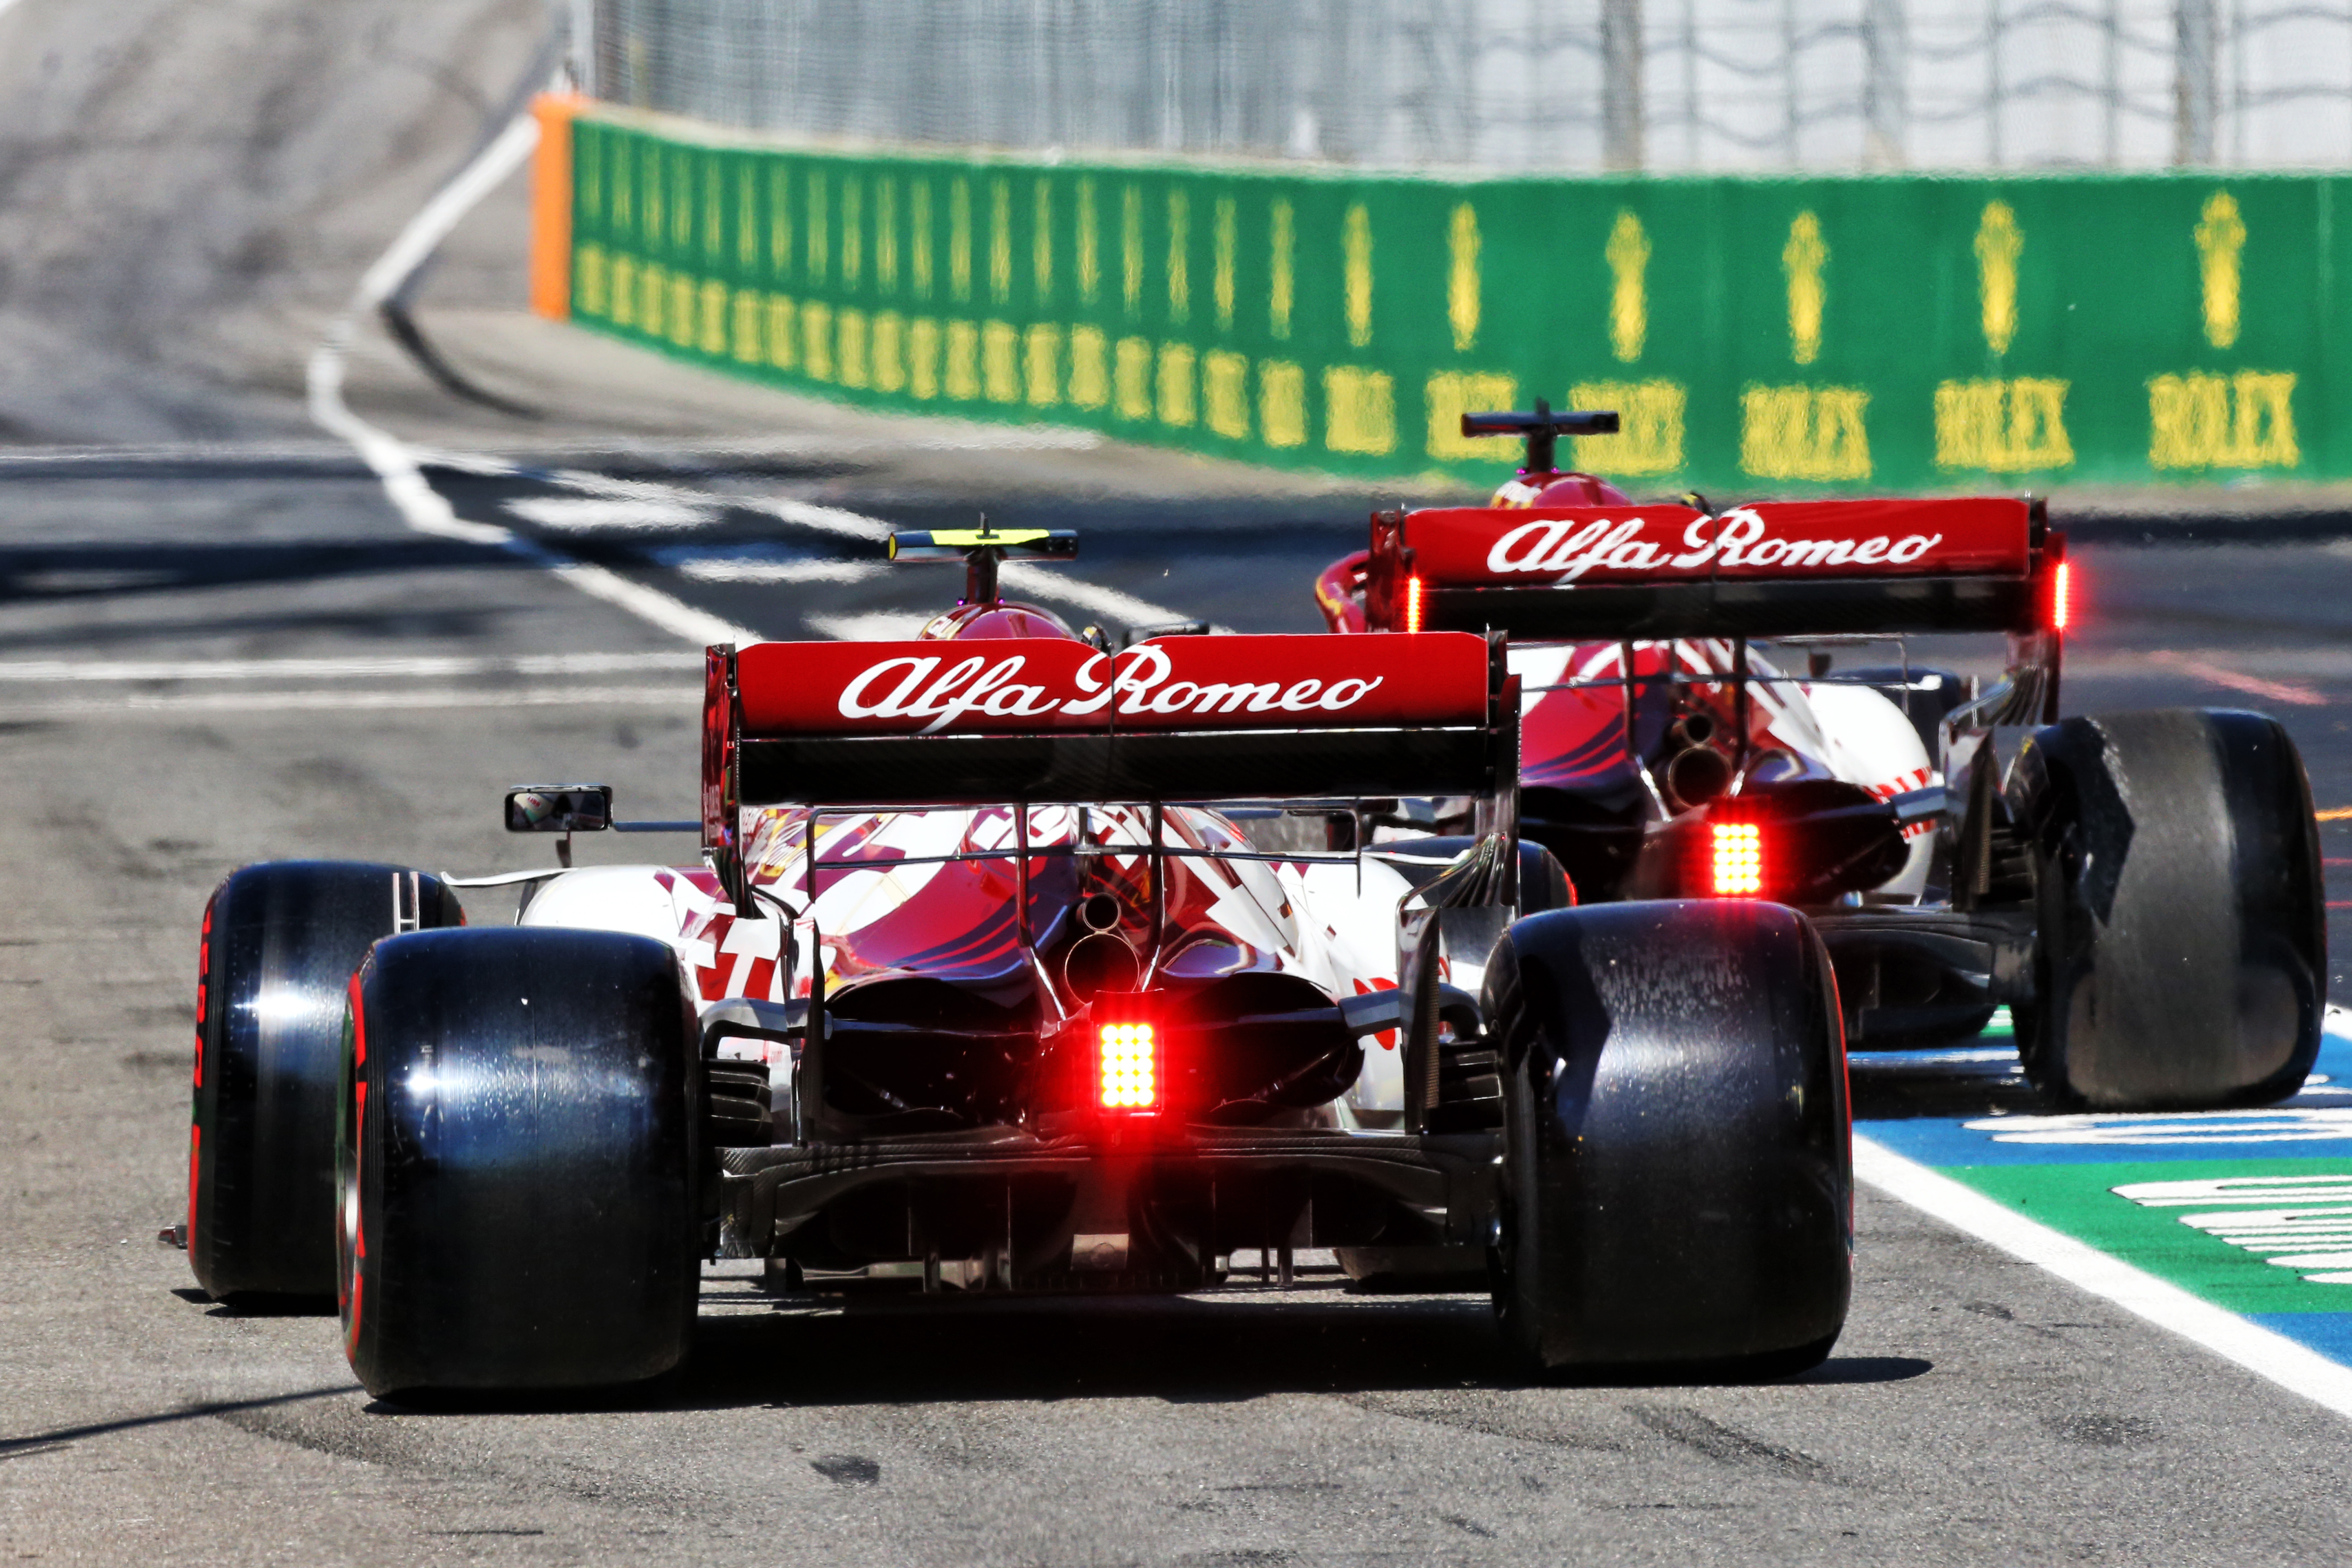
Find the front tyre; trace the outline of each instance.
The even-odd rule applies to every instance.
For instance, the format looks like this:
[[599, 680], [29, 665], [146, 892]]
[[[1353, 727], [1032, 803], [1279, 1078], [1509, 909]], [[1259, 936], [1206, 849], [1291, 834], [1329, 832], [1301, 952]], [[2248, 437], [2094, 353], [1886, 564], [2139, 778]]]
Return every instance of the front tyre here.
[[1650, 901], [1580, 908], [1517, 922], [1488, 964], [1486, 1005], [1504, 1057], [1507, 1152], [1495, 1297], [1505, 1335], [1535, 1372], [1720, 1369], [1746, 1375], [1780, 1375], [1820, 1362], [1842, 1331], [1851, 1291], [1852, 1175], [1843, 1036], [1825, 952], [1803, 917], [1781, 906], [1727, 901]]
[[688, 1354], [698, 1289], [693, 1175], [698, 1157], [695, 1015], [671, 951], [650, 938], [583, 930], [510, 928], [404, 936], [380, 944], [353, 990], [339, 1133], [341, 1296], [347, 1355], [372, 1394], [575, 1389], [642, 1382], [672, 1370]]
[[2316, 826], [2307, 781], [2295, 746], [2276, 720], [2247, 711], [2173, 710], [2068, 719], [2035, 732], [2017, 761], [2011, 796], [2032, 840], [2037, 892], [2036, 1003], [2021, 1019], [2021, 1053], [2030, 1079], [2058, 1104], [2105, 1110], [2191, 1110], [2268, 1103], [2297, 1091], [2317, 1055], [2325, 1002], [2325, 907]]

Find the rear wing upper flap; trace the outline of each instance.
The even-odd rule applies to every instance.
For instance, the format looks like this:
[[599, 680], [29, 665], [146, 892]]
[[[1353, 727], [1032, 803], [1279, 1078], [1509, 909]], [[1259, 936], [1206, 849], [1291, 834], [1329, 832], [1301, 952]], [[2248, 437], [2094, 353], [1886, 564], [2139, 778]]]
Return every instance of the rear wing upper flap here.
[[1496, 793], [1516, 780], [1516, 749], [1503, 742], [1517, 723], [1500, 639], [1455, 634], [1404, 640], [1280, 636], [1188, 636], [1152, 639], [1114, 655], [1060, 638], [879, 643], [769, 643], [712, 651], [705, 734], [706, 835], [724, 827], [741, 805], [799, 804], [906, 806], [1045, 801], [1089, 802]]
[[2049, 529], [2045, 503], [2026, 498], [1767, 501], [1712, 513], [1686, 504], [1546, 509], [1446, 508], [1374, 514], [1365, 570], [1365, 618], [1371, 629], [1499, 629], [1518, 637], [1596, 638], [1964, 631], [2032, 632], [2053, 625], [2053, 571], [2064, 557], [2064, 536]]

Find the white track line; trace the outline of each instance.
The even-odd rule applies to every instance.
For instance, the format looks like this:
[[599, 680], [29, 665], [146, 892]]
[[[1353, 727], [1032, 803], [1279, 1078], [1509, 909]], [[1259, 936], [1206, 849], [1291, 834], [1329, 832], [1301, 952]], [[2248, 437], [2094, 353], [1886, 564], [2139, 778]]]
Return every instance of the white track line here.
[[[602, 566], [574, 560], [504, 527], [461, 519], [422, 473], [425, 462], [481, 475], [517, 475], [522, 470], [493, 457], [414, 448], [353, 414], [342, 395], [346, 363], [358, 321], [397, 290], [478, 203], [530, 156], [540, 138], [538, 121], [529, 113], [520, 116], [426, 205], [364, 275], [352, 300], [310, 357], [308, 371], [310, 412], [315, 424], [349, 442], [381, 480], [390, 500], [411, 527], [426, 534], [505, 548], [545, 566], [572, 585], [692, 642], [746, 644], [761, 640], [755, 632]], [[768, 512], [788, 524], [877, 542], [892, 531], [887, 521], [842, 509], [781, 498], [734, 497], [640, 480], [621, 480], [578, 469], [562, 469], [539, 477], [578, 494], [641, 502], [701, 508], [715, 504]], [[1007, 579], [1028, 592], [1138, 626], [1190, 618], [1122, 592], [1020, 565], [1006, 566]]]
[[1112, 588], [1089, 583], [1028, 563], [1009, 561], [1000, 567], [1000, 580], [1037, 596], [1056, 600], [1115, 618], [1129, 627], [1195, 619]]
[[428, 656], [310, 659], [79, 662], [62, 660], [0, 662], [0, 683], [66, 684], [119, 682], [415, 679], [446, 679], [489, 675], [537, 677], [699, 669], [704, 660], [698, 653], [665, 651], [647, 653], [544, 655], [505, 657]]
[[162, 695], [137, 694], [26, 704], [0, 705], [0, 721], [95, 718], [167, 717], [239, 712], [371, 710], [641, 705], [698, 711], [704, 694], [699, 686], [456, 689], [243, 691]]
[[1968, 1186], [1857, 1134], [1853, 1141], [1857, 1178], [1920, 1211], [2156, 1324], [2341, 1415], [2352, 1416], [2352, 1369], [2023, 1215]]
[[696, 644], [761, 641], [757, 634], [603, 567], [570, 559], [502, 527], [462, 520], [424, 477], [414, 452], [399, 440], [355, 416], [343, 397], [345, 365], [359, 320], [391, 296], [446, 238], [470, 209], [528, 159], [538, 144], [540, 131], [535, 116], [521, 114], [419, 212], [369, 271], [308, 363], [309, 409], [314, 423], [348, 441], [378, 477], [393, 504], [411, 528], [426, 534], [505, 548], [548, 567], [571, 585]]

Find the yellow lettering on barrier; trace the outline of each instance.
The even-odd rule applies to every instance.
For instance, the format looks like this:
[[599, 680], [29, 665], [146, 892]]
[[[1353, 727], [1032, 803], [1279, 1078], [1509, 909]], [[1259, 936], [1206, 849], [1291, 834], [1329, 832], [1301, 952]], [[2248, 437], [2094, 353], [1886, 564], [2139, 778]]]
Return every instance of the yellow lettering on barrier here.
[[592, 317], [605, 317], [610, 310], [609, 276], [606, 254], [600, 244], [589, 242], [577, 247], [573, 270], [577, 308], [582, 314]]
[[1235, 440], [1247, 438], [1250, 426], [1247, 384], [1248, 359], [1238, 352], [1212, 351], [1202, 358], [1202, 388], [1208, 428], [1219, 435]]
[[625, 252], [612, 257], [609, 318], [616, 327], [632, 327], [635, 322], [639, 300], [638, 262]]
[[1154, 356], [1150, 342], [1138, 336], [1121, 339], [1117, 346], [1115, 366], [1116, 413], [1122, 420], [1139, 421], [1150, 418], [1153, 412], [1151, 377]]
[[1145, 263], [1143, 226], [1143, 199], [1140, 188], [1130, 182], [1122, 188], [1121, 232], [1124, 305], [1128, 315], [1133, 317], [1140, 310]]
[[706, 354], [717, 357], [728, 353], [728, 314], [730, 294], [728, 285], [717, 280], [706, 280], [699, 285], [699, 339], [697, 346]]
[[914, 319], [909, 325], [908, 342], [908, 389], [910, 395], [919, 400], [928, 401], [937, 397], [940, 390], [941, 334], [937, 320], [925, 317]]
[[1449, 235], [1448, 317], [1456, 353], [1468, 353], [1475, 344], [1481, 316], [1480, 234], [1475, 207], [1466, 201], [1456, 205], [1452, 216]]
[[1158, 357], [1157, 395], [1158, 416], [1161, 423], [1176, 427], [1191, 427], [1197, 420], [1194, 350], [1180, 342], [1161, 344]]
[[1013, 247], [1010, 181], [999, 176], [991, 183], [990, 286], [992, 302], [1002, 305], [1010, 300], [1013, 278]]
[[1070, 356], [1069, 397], [1072, 404], [1083, 409], [1097, 409], [1108, 405], [1110, 395], [1109, 347], [1107, 336], [1100, 328], [1089, 325], [1074, 326], [1070, 334]]
[[1090, 306], [1097, 302], [1100, 280], [1100, 260], [1096, 203], [1097, 184], [1093, 176], [1083, 176], [1077, 183], [1076, 247], [1077, 273], [1081, 303]]
[[808, 300], [801, 309], [803, 371], [809, 377], [821, 381], [834, 380], [834, 327], [832, 309], [828, 304]]
[[1578, 384], [1570, 388], [1570, 405], [1579, 409], [1615, 410], [1622, 425], [1618, 435], [1574, 438], [1575, 465], [1592, 472], [1631, 475], [1665, 475], [1684, 468], [1687, 390], [1671, 380], [1653, 379], [1637, 382], [1599, 382]]
[[2198, 372], [2157, 376], [2148, 382], [2151, 434], [2149, 458], [2151, 467], [2161, 469], [2295, 468], [2301, 461], [2292, 404], [2295, 374], [2242, 371], [2231, 376]]
[[724, 193], [721, 171], [716, 161], [706, 154], [702, 162], [699, 181], [702, 192], [701, 248], [706, 261], [716, 265], [724, 256]]
[[950, 182], [949, 195], [949, 279], [950, 298], [958, 302], [968, 302], [971, 296], [972, 237], [970, 181], [959, 177]]
[[1492, 460], [1496, 455], [1495, 442], [1463, 437], [1460, 427], [1461, 416], [1468, 412], [1510, 408], [1516, 405], [1518, 383], [1508, 374], [1444, 372], [1432, 375], [1424, 387], [1428, 419], [1427, 452], [1439, 460]]
[[1232, 196], [1219, 196], [1214, 206], [1213, 291], [1219, 328], [1228, 330], [1233, 326], [1235, 300], [1235, 273], [1237, 234], [1236, 203]]
[[1643, 224], [1630, 209], [1620, 210], [1605, 247], [1604, 256], [1612, 276], [1610, 312], [1610, 330], [1612, 355], [1622, 362], [1631, 363], [1641, 358], [1646, 342], [1646, 267], [1652, 252]]
[[1393, 382], [1390, 374], [1361, 367], [1338, 366], [1326, 368], [1323, 377], [1327, 448], [1335, 451], [1378, 456], [1392, 452], [1395, 443]]
[[669, 340], [675, 346], [691, 349], [697, 345], [697, 289], [695, 280], [690, 275], [681, 272], [671, 274], [667, 315]]
[[1278, 340], [1289, 339], [1294, 299], [1295, 214], [1291, 202], [1278, 198], [1270, 205], [1270, 260], [1269, 325], [1272, 336]]
[[593, 224], [604, 216], [604, 149], [607, 144], [607, 138], [575, 121], [578, 195], [581, 216]]
[[914, 180], [909, 186], [909, 213], [910, 282], [917, 300], [929, 300], [932, 297], [934, 279], [933, 265], [934, 258], [930, 183], [927, 180]]
[[1170, 317], [1172, 322], [1182, 323], [1189, 320], [1189, 195], [1181, 186], [1170, 189], [1167, 197], [1168, 240], [1167, 279]]
[[744, 289], [734, 291], [731, 303], [732, 321], [730, 335], [733, 358], [741, 363], [757, 364], [765, 357], [761, 332], [762, 300], [759, 290]]
[[876, 313], [873, 319], [871, 338], [872, 384], [877, 390], [886, 393], [898, 393], [906, 386], [908, 378], [905, 359], [905, 320], [896, 311], [886, 310]]
[[829, 237], [827, 180], [824, 169], [813, 167], [809, 172], [805, 184], [804, 263], [808, 280], [813, 285], [824, 286], [828, 277], [830, 247]]
[[1013, 403], [1020, 400], [1021, 393], [1018, 362], [1018, 334], [1011, 324], [999, 321], [987, 321], [982, 326], [982, 361], [984, 395], [990, 402]]
[[765, 341], [768, 363], [778, 369], [792, 370], [798, 365], [799, 332], [797, 303], [792, 297], [772, 293], [768, 298], [766, 309]]
[[1051, 301], [1054, 286], [1054, 270], [1052, 188], [1048, 177], [1040, 175], [1034, 183], [1032, 257], [1036, 302], [1041, 308]]
[[672, 218], [669, 240], [674, 250], [683, 251], [691, 245], [694, 236], [694, 208], [692, 199], [695, 161], [692, 150], [681, 147], [672, 150], [666, 164], [670, 195], [665, 199]]
[[[2012, 209], [2004, 202], [1995, 201], [1985, 205], [1973, 247], [1978, 264], [1982, 331], [1989, 348], [1996, 354], [2007, 353], [2018, 323], [2017, 300], [2018, 267], [2024, 242]], [[1939, 450], [1941, 444], [1943, 393], [1938, 391]]]
[[649, 336], [661, 337], [667, 289], [664, 269], [657, 263], [646, 263], [639, 268], [636, 291], [637, 330]]
[[759, 230], [754, 219], [757, 209], [758, 184], [756, 165], [746, 160], [738, 166], [737, 191], [737, 260], [740, 268], [747, 272], [756, 268], [759, 258]]
[[944, 389], [950, 398], [959, 401], [972, 401], [980, 396], [980, 333], [977, 326], [969, 321], [950, 320], [946, 327]]
[[640, 232], [648, 244], [660, 244], [664, 231], [664, 194], [659, 150], [648, 142], [643, 148], [636, 173], [643, 190], [643, 198], [639, 205], [643, 226]]
[[1026, 331], [1024, 345], [1024, 373], [1027, 400], [1032, 406], [1051, 406], [1061, 402], [1059, 364], [1062, 338], [1060, 327], [1047, 324], [1034, 324]]
[[2194, 236], [2200, 257], [2204, 333], [2212, 346], [2223, 349], [2234, 346], [2240, 328], [2241, 255], [2248, 234], [2237, 203], [2226, 191], [2217, 191], [2205, 203]]
[[2060, 379], [2020, 378], [1943, 382], [1936, 390], [1934, 406], [1937, 464], [1939, 468], [2008, 473], [2070, 467], [2075, 459], [2063, 419], [2063, 404], [2071, 384]]
[[1864, 415], [1871, 395], [1859, 387], [1751, 384], [1742, 391], [1741, 467], [1759, 478], [1824, 481], [1867, 479], [1872, 468]]
[[770, 168], [768, 213], [769, 222], [769, 258], [773, 276], [780, 279], [791, 277], [793, 239], [790, 196], [790, 166], [780, 161]]
[[1261, 362], [1259, 368], [1260, 389], [1259, 412], [1262, 440], [1270, 447], [1289, 448], [1306, 445], [1307, 437], [1306, 418], [1305, 375], [1299, 364], [1284, 362]]
[[877, 286], [887, 293], [897, 291], [899, 273], [899, 249], [898, 226], [897, 182], [893, 177], [884, 176], [877, 180], [876, 188], [874, 245]]
[[870, 367], [868, 360], [868, 319], [863, 310], [844, 307], [837, 314], [837, 378], [841, 385], [861, 389], [870, 384]]
[[1823, 272], [1830, 254], [1817, 217], [1811, 210], [1800, 212], [1792, 222], [1781, 258], [1787, 280], [1789, 324], [1792, 358], [1799, 364], [1813, 363], [1821, 350], [1826, 294]]
[[1371, 342], [1373, 287], [1372, 237], [1367, 206], [1360, 202], [1350, 205], [1344, 217], [1342, 237], [1345, 315], [1351, 346], [1367, 347]]
[[845, 288], [855, 288], [860, 283], [863, 262], [863, 183], [853, 177], [844, 177], [840, 198], [841, 215], [841, 278]]
[[790, 371], [796, 367], [798, 361], [798, 328], [796, 301], [791, 297], [780, 294], [771, 294], [767, 306], [766, 342], [769, 363], [776, 368]]

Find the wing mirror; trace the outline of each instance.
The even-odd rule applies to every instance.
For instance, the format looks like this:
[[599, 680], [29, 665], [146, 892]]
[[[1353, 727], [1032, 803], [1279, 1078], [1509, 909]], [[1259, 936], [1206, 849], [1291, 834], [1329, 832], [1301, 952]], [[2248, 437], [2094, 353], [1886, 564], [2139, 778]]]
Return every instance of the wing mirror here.
[[520, 785], [505, 794], [505, 826], [509, 832], [565, 833], [604, 831], [613, 826], [613, 787], [601, 784]]

